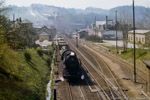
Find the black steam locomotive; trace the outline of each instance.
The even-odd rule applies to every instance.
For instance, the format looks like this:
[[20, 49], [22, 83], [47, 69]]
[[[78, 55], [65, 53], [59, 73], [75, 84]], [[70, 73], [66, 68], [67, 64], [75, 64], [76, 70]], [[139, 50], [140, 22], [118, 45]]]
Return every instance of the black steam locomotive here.
[[78, 59], [75, 52], [69, 49], [67, 49], [63, 51], [61, 57], [62, 64], [63, 70], [63, 77], [67, 79], [84, 79], [84, 75], [82, 73], [81, 61]]

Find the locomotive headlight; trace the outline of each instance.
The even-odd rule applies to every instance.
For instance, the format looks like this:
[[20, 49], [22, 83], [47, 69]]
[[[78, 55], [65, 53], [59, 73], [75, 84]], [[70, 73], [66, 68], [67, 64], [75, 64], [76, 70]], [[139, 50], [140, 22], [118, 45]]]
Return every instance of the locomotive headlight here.
[[84, 80], [84, 75], [82, 75], [81, 78], [81, 80]]

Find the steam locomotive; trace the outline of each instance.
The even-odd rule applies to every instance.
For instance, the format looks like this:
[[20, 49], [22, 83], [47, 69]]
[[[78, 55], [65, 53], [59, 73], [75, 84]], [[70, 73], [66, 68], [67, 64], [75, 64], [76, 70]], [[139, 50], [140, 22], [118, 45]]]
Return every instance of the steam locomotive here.
[[63, 70], [63, 77], [67, 79], [82, 79], [83, 80], [84, 79], [84, 75], [82, 73], [82, 69], [81, 64], [82, 66], [81, 62], [77, 57], [75, 52], [69, 49], [64, 49], [66, 50], [63, 50], [61, 57], [62, 64]]

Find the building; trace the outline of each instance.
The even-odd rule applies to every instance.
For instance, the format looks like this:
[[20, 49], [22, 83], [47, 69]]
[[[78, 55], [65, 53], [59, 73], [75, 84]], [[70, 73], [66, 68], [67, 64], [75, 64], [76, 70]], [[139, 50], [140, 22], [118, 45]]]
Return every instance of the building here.
[[21, 24], [22, 27], [33, 27], [33, 23], [26, 19], [22, 21]]
[[114, 24], [113, 20], [108, 20], [108, 18], [106, 15], [106, 20], [102, 21], [96, 21], [96, 23], [92, 25], [92, 28], [90, 29], [88, 29], [88, 33], [91, 35], [92, 34], [93, 35], [97, 35], [99, 37], [103, 38], [103, 33], [108, 33], [108, 30], [114, 30], [115, 28], [115, 22]]
[[88, 33], [87, 29], [82, 29], [78, 31], [79, 37], [79, 38], [83, 38], [87, 37]]
[[[147, 44], [147, 43], [150, 39], [150, 30], [135, 30], [135, 39], [136, 43], [138, 43]], [[132, 30], [128, 32], [128, 40], [129, 42], [133, 42], [134, 41], [134, 37], [133, 30]]]
[[105, 31], [110, 30], [114, 30], [115, 28], [115, 24], [113, 20], [112, 19], [108, 19], [107, 15], [106, 18], [106, 20], [102, 21], [96, 21], [96, 28], [95, 27], [95, 25], [92, 27], [95, 28], [96, 29], [97, 27], [98, 31], [103, 32], [105, 29]]
[[[106, 40], [115, 40], [116, 38], [116, 31], [110, 30], [112, 31], [107, 30], [109, 31], [104, 31], [103, 34], [103, 39]], [[118, 31], [117, 34], [118, 39], [121, 40], [123, 39], [123, 32], [122, 31]]]
[[56, 33], [56, 28], [52, 26], [53, 27], [49, 28], [45, 26], [44, 26], [40, 28], [38, 27], [39, 28], [35, 28], [37, 33], [38, 33], [38, 34], [40, 38], [40, 35], [44, 32], [49, 35], [49, 40], [52, 40], [54, 37]]
[[96, 21], [96, 26], [100, 31], [109, 30], [114, 30], [114, 28], [115, 24], [114, 24], [113, 20], [108, 20], [104, 21]]
[[41, 41], [41, 42], [45, 40], [48, 40], [49, 42], [49, 34], [48, 34], [45, 32], [44, 32], [40, 34], [39, 37], [39, 41]]
[[76, 39], [77, 35], [77, 32], [73, 32], [72, 34], [72, 38]]
[[40, 34], [42, 33], [45, 32], [50, 35], [51, 35], [51, 31], [48, 27], [44, 26], [42, 27], [38, 30], [39, 35]]

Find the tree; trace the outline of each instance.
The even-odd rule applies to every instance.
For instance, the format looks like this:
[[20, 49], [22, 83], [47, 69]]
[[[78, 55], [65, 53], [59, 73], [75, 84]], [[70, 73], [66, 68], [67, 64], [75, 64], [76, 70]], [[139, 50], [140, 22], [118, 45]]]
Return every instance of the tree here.
[[128, 42], [128, 32], [131, 28], [131, 19], [128, 15], [128, 13], [124, 10], [120, 10], [120, 17], [119, 28], [123, 33], [123, 42], [124, 52], [128, 51], [127, 50]]
[[1, 45], [6, 42], [5, 36], [6, 38], [6, 33], [8, 32], [10, 27], [8, 26], [10, 26], [8, 22], [8, 19], [4, 16], [4, 12], [5, 12], [9, 9], [5, 7], [3, 7], [3, 5], [4, 1], [0, 1], [0, 45]]
[[20, 25], [20, 29], [19, 27], [20, 33], [24, 39], [24, 42], [26, 46], [31, 47], [35, 44], [34, 43], [38, 36], [36, 32], [35, 31], [32, 26], [24, 25], [23, 26], [21, 22]]

